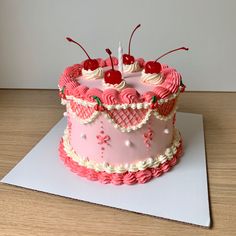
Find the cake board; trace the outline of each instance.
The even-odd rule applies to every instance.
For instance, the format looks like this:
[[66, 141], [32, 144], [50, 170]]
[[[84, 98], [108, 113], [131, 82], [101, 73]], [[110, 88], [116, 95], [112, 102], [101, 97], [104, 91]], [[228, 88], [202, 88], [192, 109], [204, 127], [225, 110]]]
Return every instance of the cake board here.
[[205, 149], [203, 123], [202, 115], [198, 114], [184, 113], [177, 113], [177, 126], [183, 136], [184, 142], [185, 152], [179, 163], [169, 172], [144, 184], [114, 186], [110, 184], [105, 185], [98, 182], [94, 182], [78, 176], [69, 170], [58, 157], [58, 145], [66, 125], [66, 118], [62, 118], [49, 132], [1, 181], [3, 183], [40, 191], [70, 198], [103, 205], [130, 211], [183, 222], [206, 227], [210, 227], [210, 218], [207, 175]]

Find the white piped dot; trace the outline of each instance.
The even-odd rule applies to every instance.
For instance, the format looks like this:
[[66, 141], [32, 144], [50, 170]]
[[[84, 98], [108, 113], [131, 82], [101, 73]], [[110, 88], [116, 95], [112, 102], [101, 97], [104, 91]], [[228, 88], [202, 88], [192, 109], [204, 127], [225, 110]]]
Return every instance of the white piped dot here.
[[165, 134], [169, 134], [169, 129], [165, 128], [164, 131]]
[[83, 134], [80, 135], [81, 139], [86, 139], [86, 134], [81, 133]]
[[66, 113], [65, 111], [63, 114], [64, 117], [67, 117], [68, 115], [67, 111]]
[[131, 141], [130, 140], [126, 140], [125, 143], [126, 146], [129, 147], [132, 145]]

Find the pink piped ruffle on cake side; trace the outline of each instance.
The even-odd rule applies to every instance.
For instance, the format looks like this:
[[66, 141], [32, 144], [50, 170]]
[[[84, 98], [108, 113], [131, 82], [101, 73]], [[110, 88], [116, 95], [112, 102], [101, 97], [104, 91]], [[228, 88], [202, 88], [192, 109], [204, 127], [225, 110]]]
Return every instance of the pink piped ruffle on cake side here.
[[64, 149], [63, 140], [62, 138], [59, 147], [59, 154], [61, 159], [67, 167], [69, 167], [71, 171], [82, 177], [86, 178], [93, 181], [98, 181], [104, 184], [111, 184], [118, 185], [125, 184], [130, 185], [138, 183], [143, 184], [149, 181], [153, 178], [158, 177], [167, 172], [171, 170], [171, 168], [175, 166], [178, 162], [183, 153], [183, 149], [182, 140], [180, 141], [180, 145], [177, 149], [177, 151], [174, 155], [172, 159], [168, 160], [161, 164], [157, 167], [151, 168], [147, 168], [147, 169], [134, 172], [116, 173], [108, 173], [104, 171], [100, 172], [79, 165], [79, 164], [72, 160], [72, 158], [68, 156]]

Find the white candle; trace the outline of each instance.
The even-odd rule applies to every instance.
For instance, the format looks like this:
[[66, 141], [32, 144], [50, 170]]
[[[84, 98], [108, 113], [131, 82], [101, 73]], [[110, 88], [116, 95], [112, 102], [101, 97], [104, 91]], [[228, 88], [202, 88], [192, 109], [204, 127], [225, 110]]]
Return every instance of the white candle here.
[[122, 42], [119, 42], [118, 53], [118, 68], [121, 73], [122, 75], [123, 73], [123, 49], [121, 43]]

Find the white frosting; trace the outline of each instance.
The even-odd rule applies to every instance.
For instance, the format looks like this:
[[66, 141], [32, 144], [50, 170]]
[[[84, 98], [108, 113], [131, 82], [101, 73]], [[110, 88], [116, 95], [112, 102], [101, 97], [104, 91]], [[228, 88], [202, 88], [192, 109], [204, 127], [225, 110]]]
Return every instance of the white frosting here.
[[176, 153], [177, 149], [180, 145], [181, 138], [178, 130], [176, 128], [174, 131], [174, 136], [172, 146], [166, 149], [164, 154], [158, 155], [154, 157], [149, 157], [145, 160], [130, 164], [127, 163], [122, 165], [115, 166], [104, 162], [105, 163], [96, 163], [91, 161], [87, 158], [81, 156], [76, 153], [75, 152], [72, 147], [69, 141], [69, 136], [68, 127], [64, 132], [63, 140], [64, 150], [65, 151], [67, 155], [71, 157], [73, 161], [77, 162], [78, 164], [87, 168], [93, 169], [98, 172], [99, 171], [104, 171], [108, 173], [123, 173], [128, 171], [131, 172], [135, 172], [140, 170], [144, 170], [148, 168], [153, 168], [157, 167], [161, 164], [162, 164], [168, 160], [171, 160]]
[[103, 77], [103, 69], [100, 67], [96, 68], [98, 69], [92, 70], [88, 70], [82, 69], [82, 75], [83, 75], [85, 79], [92, 80], [98, 79]]
[[119, 91], [120, 91], [124, 88], [126, 87], [126, 83], [125, 80], [122, 80], [120, 84], [113, 84], [105, 83], [103, 80], [103, 86], [107, 88], [113, 88]]
[[133, 64], [127, 65], [124, 64], [123, 67], [123, 72], [126, 73], [136, 72], [141, 70], [141, 69], [138, 62], [136, 60]]
[[143, 69], [141, 76], [141, 81], [146, 84], [154, 85], [158, 85], [162, 83], [163, 83], [164, 79], [162, 75], [160, 74], [162, 73], [156, 74], [158, 73], [145, 73], [145, 72]]

